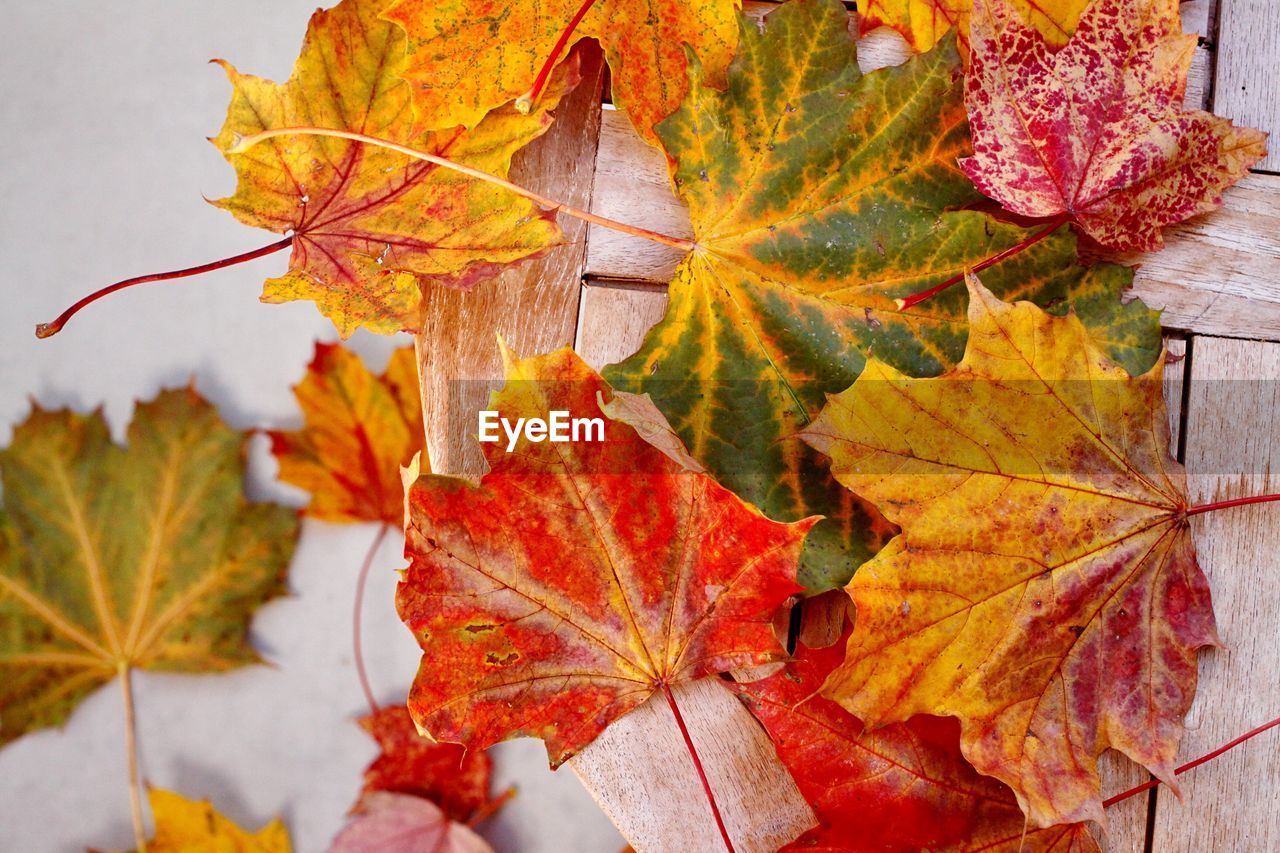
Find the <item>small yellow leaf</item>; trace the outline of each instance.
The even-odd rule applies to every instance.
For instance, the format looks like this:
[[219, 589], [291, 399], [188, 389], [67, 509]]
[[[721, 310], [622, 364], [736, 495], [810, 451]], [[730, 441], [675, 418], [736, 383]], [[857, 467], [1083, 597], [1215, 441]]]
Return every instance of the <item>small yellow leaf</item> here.
[[287, 830], [278, 818], [254, 833], [247, 832], [219, 813], [207, 800], [195, 801], [169, 791], [153, 788], [148, 793], [156, 828], [154, 836], [147, 844], [148, 853], [291, 853], [291, 846]]

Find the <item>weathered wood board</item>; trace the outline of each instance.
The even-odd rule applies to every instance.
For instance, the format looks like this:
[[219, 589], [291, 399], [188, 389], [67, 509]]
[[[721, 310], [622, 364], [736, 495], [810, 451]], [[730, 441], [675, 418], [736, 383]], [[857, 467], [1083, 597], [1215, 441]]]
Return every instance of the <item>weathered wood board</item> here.
[[[1280, 513], [1274, 503], [1197, 515], [1191, 519], [1200, 562], [1210, 578], [1222, 647], [1201, 654], [1199, 686], [1180, 752], [1184, 761], [1199, 756], [1280, 714], [1280, 583], [1276, 577], [1280, 547]], [[1193, 339], [1186, 425], [1186, 460], [1192, 502], [1199, 503], [1279, 491], [1280, 483], [1280, 344], [1199, 336]], [[1166, 789], [1157, 793], [1153, 842], [1155, 851], [1212, 850], [1280, 850], [1280, 731], [1275, 730], [1179, 778], [1182, 802]]]
[[[585, 223], [563, 217], [565, 244], [534, 260], [510, 268], [495, 279], [469, 292], [437, 287], [425, 293], [421, 333], [416, 337], [430, 462], [434, 471], [476, 477], [485, 469], [475, 436], [477, 411], [485, 405], [489, 390], [498, 386], [503, 371], [496, 337], [500, 336], [519, 354], [544, 353], [573, 343], [577, 319], [580, 285], [585, 263]], [[545, 135], [519, 152], [514, 159], [510, 179], [533, 190], [553, 194], [571, 205], [586, 205], [591, 197], [600, 126], [603, 61], [597, 48], [583, 53], [583, 81], [558, 107], [556, 121]], [[459, 334], [462, 329], [491, 332]]]
[[1262, 170], [1280, 173], [1280, 91], [1280, 4], [1272, 0], [1220, 0], [1221, 8], [1216, 36], [1217, 50], [1216, 74], [1211, 91], [1215, 112], [1241, 124], [1259, 128], [1271, 134], [1270, 155], [1258, 166]]

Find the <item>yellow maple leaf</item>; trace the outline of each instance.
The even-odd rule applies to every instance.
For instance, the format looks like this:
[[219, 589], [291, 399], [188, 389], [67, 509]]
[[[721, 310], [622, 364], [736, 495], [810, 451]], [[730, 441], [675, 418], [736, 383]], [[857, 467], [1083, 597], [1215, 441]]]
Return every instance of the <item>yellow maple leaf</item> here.
[[828, 680], [823, 692], [873, 727], [927, 713], [960, 719], [964, 755], [980, 771], [1010, 785], [1033, 826], [1103, 819], [1096, 759], [1108, 747], [1120, 750], [1169, 784], [1183, 719], [1195, 694], [1197, 649], [1217, 642], [1209, 589], [1189, 536], [1185, 473], [1168, 452], [1169, 433], [1162, 397], [1162, 362], [1135, 378], [1109, 360], [1076, 316], [1053, 317], [1030, 303], [1004, 304], [970, 277], [970, 335], [963, 361], [936, 379], [912, 379], [873, 357], [852, 387], [833, 398], [803, 437], [831, 458], [834, 476], [900, 526], [902, 532], [857, 572], [847, 588], [858, 610], [845, 661]]
[[370, 134], [504, 177], [514, 152], [542, 134], [551, 124], [550, 110], [576, 81], [576, 67], [566, 64], [532, 114], [521, 114], [511, 105], [491, 111], [467, 130], [448, 117], [414, 112], [410, 85], [402, 80], [408, 59], [405, 35], [398, 26], [379, 17], [390, 0], [344, 0], [332, 9], [315, 12], [291, 78], [280, 84], [241, 73], [223, 61], [234, 90], [224, 127], [213, 141], [235, 168], [238, 179], [236, 194], [214, 202], [247, 224], [294, 236], [288, 273], [265, 282], [263, 302], [312, 299], [345, 338], [360, 326], [383, 333], [417, 329], [422, 282], [468, 289], [503, 266], [550, 248], [562, 239], [553, 217], [508, 191], [393, 152], [327, 136], [289, 135], [238, 154], [235, 147], [240, 138], [271, 129], [306, 126]]
[[[951, 29], [956, 28], [962, 52], [967, 56], [969, 25], [974, 0], [868, 0], [860, 3], [860, 31], [862, 36], [884, 25], [899, 32], [916, 52], [927, 52]], [[1022, 17], [1037, 29], [1051, 45], [1063, 46], [1073, 33], [1088, 0], [1010, 0]]]
[[291, 853], [291, 845], [287, 830], [278, 818], [254, 833], [247, 832], [218, 812], [207, 800], [197, 801], [188, 799], [174, 792], [153, 788], [149, 792], [149, 799], [156, 827], [154, 836], [147, 844], [148, 853]]

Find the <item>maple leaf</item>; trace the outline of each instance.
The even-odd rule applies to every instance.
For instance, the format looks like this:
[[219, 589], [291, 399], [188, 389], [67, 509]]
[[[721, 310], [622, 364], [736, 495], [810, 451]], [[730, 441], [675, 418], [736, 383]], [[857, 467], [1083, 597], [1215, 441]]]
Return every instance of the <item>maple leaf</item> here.
[[[969, 43], [969, 26], [974, 0], [865, 0], [858, 4], [860, 32], [863, 36], [880, 27], [886, 26], [897, 31], [916, 52], [928, 51], [947, 33], [954, 28], [961, 51], [967, 55]], [[1011, 0], [1020, 16], [1037, 30], [1050, 46], [1061, 46], [1067, 42], [1089, 0]]]
[[254, 833], [247, 832], [217, 811], [207, 800], [193, 801], [173, 792], [152, 788], [147, 792], [155, 823], [155, 834], [147, 844], [147, 853], [289, 853], [292, 849], [287, 830], [278, 818]]
[[[446, 116], [414, 114], [409, 84], [399, 78], [407, 66], [406, 38], [398, 26], [378, 17], [390, 0], [344, 0], [331, 10], [315, 12], [291, 78], [282, 85], [241, 73], [222, 61], [234, 88], [225, 125], [213, 141], [237, 170], [237, 193], [215, 202], [246, 224], [294, 236], [289, 272], [265, 282], [264, 302], [312, 299], [345, 338], [360, 326], [384, 333], [417, 329], [421, 284], [439, 284], [466, 289], [507, 264], [556, 246], [562, 237], [552, 215], [502, 189], [387, 150], [329, 137], [290, 135], [244, 153], [231, 153], [241, 137], [270, 129], [307, 125], [374, 135], [504, 177], [514, 152], [546, 131], [557, 99], [576, 82], [576, 65], [567, 62], [538, 109], [524, 116], [509, 105], [493, 111], [468, 131]], [[441, 129], [423, 133], [423, 124], [437, 124]]]
[[16, 427], [11, 445], [0, 453], [4, 501], [0, 516], [0, 673], [0, 744], [40, 727], [60, 724], [85, 695], [131, 668], [188, 672], [216, 671], [259, 661], [245, 637], [254, 608], [284, 590], [284, 575], [299, 529], [295, 513], [281, 506], [248, 502], [242, 492], [244, 433], [229, 428], [192, 388], [161, 393], [153, 402], [138, 404], [124, 448], [113, 443], [100, 411], [87, 416], [35, 407], [29, 419]]
[[399, 528], [403, 519], [403, 490], [398, 472], [424, 447], [424, 430], [416, 358], [412, 347], [398, 348], [392, 355], [382, 376], [374, 376], [355, 353], [336, 345], [316, 343], [314, 358], [294, 392], [306, 421], [302, 430], [269, 432], [280, 469], [280, 479], [312, 493], [305, 515], [331, 522], [379, 522]]
[[360, 724], [378, 743], [382, 752], [365, 771], [362, 795], [383, 791], [425, 798], [437, 805], [448, 819], [464, 823], [490, 803], [489, 787], [492, 763], [486, 752], [478, 750], [467, 751], [457, 744], [434, 742], [419, 733], [406, 707], [395, 704], [360, 719]]
[[786, 525], [769, 520], [702, 473], [689, 470], [659, 447], [648, 444], [628, 423], [612, 419], [599, 403], [615, 397], [608, 385], [570, 350], [522, 360], [507, 359], [506, 384], [489, 402], [505, 419], [548, 417], [549, 411], [569, 411], [574, 418], [600, 418], [603, 441], [536, 442], [523, 437], [512, 453], [492, 443], [483, 445], [491, 470], [479, 483], [435, 475], [418, 478], [409, 491], [406, 555], [412, 559], [396, 594], [399, 613], [425, 652], [407, 704], [416, 722], [436, 739], [481, 749], [509, 737], [532, 736], [545, 740], [552, 766], [560, 765], [617, 718], [672, 684], [785, 657], [770, 624], [775, 611], [797, 590], [794, 574], [801, 543], [813, 519]]
[[856, 574], [848, 588], [858, 611], [846, 658], [823, 691], [869, 725], [881, 725], [922, 713], [959, 717], [964, 754], [978, 770], [1010, 784], [1033, 826], [1101, 819], [1096, 758], [1108, 746], [1122, 751], [1168, 784], [1174, 777], [1173, 759], [1196, 685], [1196, 649], [1217, 642], [1209, 591], [1189, 537], [1184, 469], [1169, 456], [1160, 363], [1135, 378], [1111, 362], [1075, 316], [1054, 318], [1029, 303], [1005, 304], [970, 277], [970, 338], [963, 361], [939, 378], [916, 380], [873, 358], [853, 387], [833, 399], [803, 438], [830, 456], [838, 480], [873, 502], [903, 531]]
[[1150, 251], [1163, 245], [1160, 228], [1221, 206], [1221, 194], [1265, 155], [1265, 134], [1202, 111], [1186, 111], [1181, 107], [1197, 37], [1182, 34], [1177, 0], [1095, 0], [1085, 12], [1072, 39], [1056, 52], [1003, 0], [974, 0], [971, 64], [966, 95], [975, 153], [960, 164], [980, 190], [1014, 212], [1031, 217], [1067, 216], [1102, 245], [1125, 251]]
[[[583, 0], [399, 0], [384, 16], [399, 23], [409, 35], [410, 57], [404, 76], [414, 84], [414, 96], [422, 112], [472, 126], [493, 108], [527, 93], [559, 36], [581, 6]], [[686, 44], [698, 55], [712, 77], [720, 80], [733, 55], [738, 32], [733, 14], [740, 0], [599, 0], [576, 28], [572, 40], [593, 36], [600, 42], [610, 69], [614, 103], [626, 111], [642, 138], [656, 144], [653, 126], [673, 111], [686, 93]]]
[[[902, 312], [893, 299], [920, 291], [1026, 239], [1030, 232], [976, 211], [954, 209], [981, 199], [955, 162], [968, 148], [959, 63], [951, 37], [932, 52], [866, 76], [858, 70], [844, 6], [834, 0], [793, 0], [769, 15], [763, 27], [742, 17], [739, 47], [724, 93], [708, 87], [694, 63], [690, 95], [658, 131], [677, 164], [675, 177], [681, 197], [689, 204], [697, 246], [679, 266], [670, 285], [668, 311], [633, 357], [604, 371], [616, 388], [648, 392], [692, 453], [714, 476], [775, 519], [792, 520], [814, 514], [826, 516], [808, 539], [800, 578], [812, 592], [838, 587], [893, 534], [890, 526], [870, 507], [834, 483], [818, 455], [790, 437], [817, 415], [826, 394], [849, 387], [869, 350], [914, 374], [938, 373], [960, 357], [967, 332], [963, 294], [949, 291]], [[1077, 309], [1092, 327], [1106, 331], [1113, 355], [1139, 370], [1149, 365], [1159, 348], [1158, 318], [1139, 303], [1121, 306], [1118, 299], [1132, 272], [1115, 266], [1080, 267], [1072, 235], [1059, 232], [992, 268], [989, 280], [1001, 294]]]
[[756, 682], [734, 685], [734, 690], [769, 733], [779, 755], [817, 816], [820, 824], [795, 840], [785, 850], [876, 851], [945, 851], [978, 850], [1038, 851], [1057, 850], [1096, 851], [1098, 846], [1083, 824], [1027, 831], [1025, 819], [1008, 787], [973, 770], [960, 753], [956, 721], [923, 715], [871, 731], [833, 701], [816, 694], [844, 657], [844, 643], [819, 649], [798, 645], [795, 659], [780, 672]]
[[491, 846], [465, 825], [449, 820], [434, 802], [415, 796], [377, 791], [364, 796], [360, 809], [334, 839], [328, 853], [469, 853], [493, 853]]

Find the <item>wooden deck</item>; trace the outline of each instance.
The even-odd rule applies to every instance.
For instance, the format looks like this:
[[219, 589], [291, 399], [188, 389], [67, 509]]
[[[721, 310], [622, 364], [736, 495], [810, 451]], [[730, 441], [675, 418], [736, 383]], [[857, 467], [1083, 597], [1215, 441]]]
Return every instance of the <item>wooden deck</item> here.
[[[1280, 70], [1280, 0], [1193, 0], [1182, 5], [1185, 30], [1203, 34], [1186, 100], [1272, 134], [1272, 156], [1227, 196], [1225, 209], [1169, 230], [1162, 253], [1119, 259], [1139, 266], [1133, 293], [1163, 311], [1173, 350], [1186, 356], [1170, 370], [1174, 429], [1196, 501], [1277, 490], [1280, 476]], [[563, 219], [571, 244], [469, 295], [433, 293], [429, 313], [432, 328], [419, 339], [432, 458], [438, 470], [476, 475], [482, 463], [468, 438], [485, 395], [477, 383], [461, 386], [454, 379], [499, 379], [501, 371], [492, 337], [455, 341], [448, 331], [461, 322], [493, 327], [519, 353], [532, 354], [571, 344], [595, 367], [629, 356], [665, 310], [665, 283], [677, 257], [662, 247]], [[1273, 508], [1262, 506], [1195, 518], [1200, 557], [1211, 579], [1225, 649], [1202, 655], [1200, 688], [1180, 754], [1192, 758], [1280, 713], [1280, 583], [1277, 579], [1280, 528]], [[513, 179], [598, 213], [675, 234], [689, 232], [688, 213], [670, 192], [661, 155], [638, 140], [623, 117], [600, 104], [599, 56], [588, 56], [585, 84], [562, 107], [553, 131], [521, 155]], [[1110, 809], [1107, 849], [1117, 851], [1280, 850], [1280, 735], [1274, 732], [1181, 778], [1182, 800], [1161, 788]], [[652, 703], [618, 722], [571, 764], [626, 837], [640, 851], [715, 850], [721, 845], [673, 719], [664, 705]], [[721, 686], [709, 681], [677, 692], [739, 851], [770, 851], [808, 825], [808, 810], [753, 718]], [[868, 69], [902, 61], [907, 52], [896, 36], [881, 30], [860, 44], [859, 60]], [[1123, 758], [1104, 755], [1104, 796], [1148, 778]], [[747, 3], [749, 11], [761, 15], [770, 4]]]

